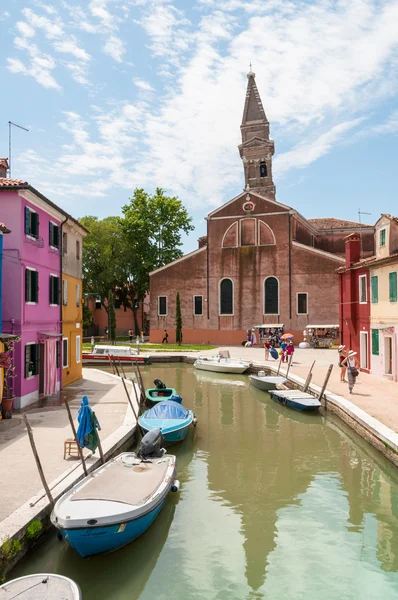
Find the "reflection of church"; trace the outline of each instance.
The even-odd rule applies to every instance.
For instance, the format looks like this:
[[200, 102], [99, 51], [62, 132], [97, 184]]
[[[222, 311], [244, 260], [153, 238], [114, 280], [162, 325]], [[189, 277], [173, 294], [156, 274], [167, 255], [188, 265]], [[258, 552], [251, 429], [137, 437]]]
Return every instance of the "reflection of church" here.
[[[207, 215], [207, 235], [199, 239], [199, 249], [151, 273], [151, 312], [150, 316], [151, 342], [161, 341], [164, 328], [168, 328], [171, 342], [174, 334], [176, 292], [180, 291], [184, 342], [238, 344], [246, 338], [246, 330], [255, 325], [269, 325], [282, 324], [299, 338], [307, 325], [338, 324], [338, 280], [335, 270], [344, 264], [344, 237], [358, 227], [357, 223], [333, 218], [321, 219], [306, 219], [296, 210], [276, 200], [272, 171], [274, 143], [270, 138], [270, 128], [255, 81], [255, 74], [250, 71], [241, 127], [242, 143], [238, 146], [244, 169], [245, 191]], [[373, 227], [362, 225], [362, 240], [364, 257], [373, 253]]]

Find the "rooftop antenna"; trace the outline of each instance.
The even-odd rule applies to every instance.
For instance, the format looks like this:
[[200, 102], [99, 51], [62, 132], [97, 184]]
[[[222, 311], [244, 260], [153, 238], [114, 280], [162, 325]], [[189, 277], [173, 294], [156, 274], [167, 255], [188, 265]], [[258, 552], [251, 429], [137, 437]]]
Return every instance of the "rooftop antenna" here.
[[11, 142], [12, 138], [11, 136], [12, 126], [19, 128], [28, 132], [30, 130], [29, 129], [10, 121], [8, 121], [9, 129], [9, 155], [8, 159], [9, 167], [9, 177], [11, 180]]
[[359, 222], [360, 228], [359, 226], [360, 232], [360, 258], [362, 255], [362, 250], [363, 252], [362, 245], [362, 230], [361, 215], [371, 215], [371, 213], [367, 212], [363, 212], [359, 207], [358, 209], [358, 216]]

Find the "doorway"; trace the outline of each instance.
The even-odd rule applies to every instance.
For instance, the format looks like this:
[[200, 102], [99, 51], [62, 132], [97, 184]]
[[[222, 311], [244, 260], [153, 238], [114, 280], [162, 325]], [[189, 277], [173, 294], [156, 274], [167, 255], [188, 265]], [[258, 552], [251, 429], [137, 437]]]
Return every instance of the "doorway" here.
[[392, 337], [390, 336], [385, 336], [385, 374], [392, 375], [393, 356]]
[[363, 369], [368, 369], [368, 332], [360, 332], [360, 368]]

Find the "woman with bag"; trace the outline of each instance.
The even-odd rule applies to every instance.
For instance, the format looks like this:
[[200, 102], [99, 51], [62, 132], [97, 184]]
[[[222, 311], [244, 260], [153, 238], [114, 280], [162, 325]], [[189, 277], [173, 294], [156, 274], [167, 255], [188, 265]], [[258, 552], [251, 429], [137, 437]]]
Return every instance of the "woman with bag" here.
[[346, 382], [345, 377], [347, 369], [347, 367], [346, 366], [342, 364], [346, 357], [347, 357], [347, 353], [345, 345], [340, 345], [338, 349], [339, 360], [338, 365], [341, 369], [340, 374], [340, 382]]
[[349, 392], [352, 393], [353, 388], [356, 382], [356, 378], [359, 374], [358, 367], [359, 369], [359, 363], [357, 357], [357, 352], [350, 350], [348, 353], [346, 358], [341, 363], [343, 367], [347, 366]]

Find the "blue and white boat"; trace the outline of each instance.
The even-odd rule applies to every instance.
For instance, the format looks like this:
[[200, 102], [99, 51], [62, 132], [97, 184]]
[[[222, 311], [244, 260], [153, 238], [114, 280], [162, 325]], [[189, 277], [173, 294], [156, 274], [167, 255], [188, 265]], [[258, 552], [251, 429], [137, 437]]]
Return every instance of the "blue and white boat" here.
[[183, 406], [171, 400], [160, 402], [141, 416], [138, 421], [141, 428], [146, 431], [150, 431], [155, 428], [160, 428], [164, 439], [168, 444], [184, 440], [188, 433], [191, 424], [196, 425], [197, 421], [196, 417], [193, 411], [187, 409]]
[[289, 389], [287, 390], [270, 390], [270, 395], [273, 400], [283, 405], [296, 410], [310, 412], [316, 412], [321, 406], [321, 402], [309, 393], [298, 390], [293, 390]]
[[176, 457], [166, 454], [161, 446], [163, 439], [158, 429], [143, 437], [138, 453], [122, 453], [83, 479], [57, 501], [51, 516], [51, 521], [60, 533], [81, 556], [86, 557], [115, 550], [135, 540], [149, 528], [161, 510], [170, 491], [178, 491], [179, 483], [176, 479]]
[[81, 591], [78, 585], [72, 580], [66, 577], [52, 573], [40, 573], [25, 576], [12, 580], [0, 586], [0, 599], [5, 600], [10, 600], [18, 598], [18, 600], [78, 600], [82, 599]]

